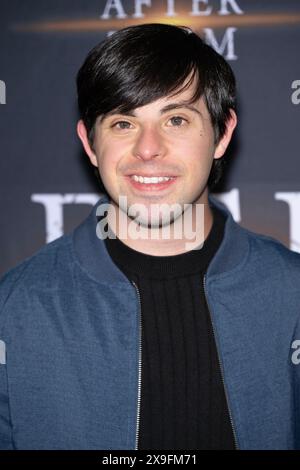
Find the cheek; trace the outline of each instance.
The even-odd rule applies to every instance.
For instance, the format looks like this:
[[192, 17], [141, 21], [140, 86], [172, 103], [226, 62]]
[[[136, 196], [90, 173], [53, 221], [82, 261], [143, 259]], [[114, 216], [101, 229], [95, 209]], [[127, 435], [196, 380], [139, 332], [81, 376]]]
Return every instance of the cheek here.
[[113, 186], [116, 179], [116, 169], [114, 161], [108, 156], [108, 158], [107, 159], [105, 154], [101, 160], [99, 164], [99, 170], [101, 177], [103, 181], [108, 187], [112, 187]]
[[118, 165], [121, 157], [120, 154], [120, 146], [111, 143], [109, 146], [101, 145], [101, 151], [99, 145], [97, 151], [97, 159], [100, 173], [104, 177], [109, 180], [113, 179], [116, 174]]
[[109, 152], [103, 152], [99, 164], [99, 172], [104, 185], [111, 196], [117, 200], [118, 196], [124, 192], [124, 183], [123, 178], [119, 176], [121, 173], [119, 169], [122, 159], [122, 155], [118, 155], [117, 149], [111, 147]]
[[208, 141], [199, 140], [195, 146], [195, 144], [186, 148], [186, 158], [185, 162], [190, 172], [199, 175], [199, 173], [205, 175], [210, 169], [213, 161], [214, 153], [214, 146]]

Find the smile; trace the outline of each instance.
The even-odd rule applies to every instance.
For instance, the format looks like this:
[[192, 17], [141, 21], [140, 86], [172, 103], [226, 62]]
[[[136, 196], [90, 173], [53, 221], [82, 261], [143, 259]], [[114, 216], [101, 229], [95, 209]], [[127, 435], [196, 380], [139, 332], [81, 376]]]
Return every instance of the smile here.
[[135, 181], [141, 183], [148, 184], [155, 183], [153, 184], [160, 183], [165, 181], [169, 181], [170, 179], [174, 179], [174, 177], [168, 176], [159, 176], [145, 177], [137, 175], [132, 175], [131, 178]]
[[170, 187], [177, 180], [177, 176], [149, 176], [131, 175], [127, 177], [133, 188], [139, 191], [162, 191]]

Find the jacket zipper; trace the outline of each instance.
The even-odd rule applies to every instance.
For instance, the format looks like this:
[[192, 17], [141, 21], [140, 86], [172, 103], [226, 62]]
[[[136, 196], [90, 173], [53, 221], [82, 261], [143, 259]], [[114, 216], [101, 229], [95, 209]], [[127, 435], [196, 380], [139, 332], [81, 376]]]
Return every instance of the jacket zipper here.
[[142, 330], [142, 323], [141, 302], [140, 293], [138, 287], [134, 281], [132, 281], [137, 293], [139, 305], [139, 349], [138, 372], [138, 387], [137, 408], [136, 431], [135, 450], [138, 450], [139, 435], [140, 419], [140, 413], [141, 395], [142, 373], [142, 336], [141, 338]]
[[228, 396], [224, 378], [224, 374], [222, 365], [216, 340], [215, 327], [210, 308], [207, 298], [206, 291], [206, 277], [204, 274], [203, 283], [204, 295], [210, 317], [212, 327], [213, 335], [215, 341], [219, 366], [221, 375], [221, 378], [225, 394], [228, 412], [232, 430], [234, 441], [234, 445], [236, 450], [238, 449], [236, 433], [229, 404]]
[[[141, 394], [142, 374], [142, 337], [141, 339], [142, 327], [141, 302], [139, 289], [134, 281], [132, 281], [137, 293], [139, 305], [139, 350], [138, 373], [138, 389], [137, 408], [136, 431], [135, 450], [138, 450], [140, 415]], [[206, 290], [206, 276], [203, 277], [203, 283], [204, 295], [208, 309], [211, 321], [213, 334], [216, 346], [219, 368], [220, 368], [221, 378], [225, 394], [226, 402], [234, 440], [235, 449], [238, 449], [236, 433], [229, 404], [227, 390], [225, 383], [223, 369], [216, 340], [215, 328], [213, 319], [211, 313], [210, 307], [207, 299]]]

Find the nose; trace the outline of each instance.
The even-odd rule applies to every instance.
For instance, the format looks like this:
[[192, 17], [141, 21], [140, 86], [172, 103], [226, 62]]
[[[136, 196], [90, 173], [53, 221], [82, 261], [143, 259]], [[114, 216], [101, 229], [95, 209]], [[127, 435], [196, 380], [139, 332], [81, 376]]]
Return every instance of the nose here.
[[156, 128], [152, 126], [148, 126], [141, 129], [141, 130], [134, 145], [133, 152], [134, 156], [143, 160], [151, 160], [151, 159], [163, 156], [165, 152], [165, 148], [162, 136], [160, 134]]

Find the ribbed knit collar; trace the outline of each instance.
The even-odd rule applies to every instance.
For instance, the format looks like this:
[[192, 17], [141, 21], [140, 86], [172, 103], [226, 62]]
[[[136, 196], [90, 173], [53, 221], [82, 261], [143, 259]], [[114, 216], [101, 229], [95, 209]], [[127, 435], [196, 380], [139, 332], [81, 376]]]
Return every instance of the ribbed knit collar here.
[[147, 278], [158, 279], [171, 278], [181, 276], [185, 276], [194, 273], [204, 273], [218, 248], [222, 240], [224, 231], [225, 217], [220, 210], [212, 206], [213, 220], [213, 225], [201, 249], [191, 250], [185, 253], [169, 256], [155, 256], [139, 252], [129, 247], [118, 238], [105, 238], [105, 244], [108, 252], [115, 264], [121, 268], [124, 272], [133, 273]]

